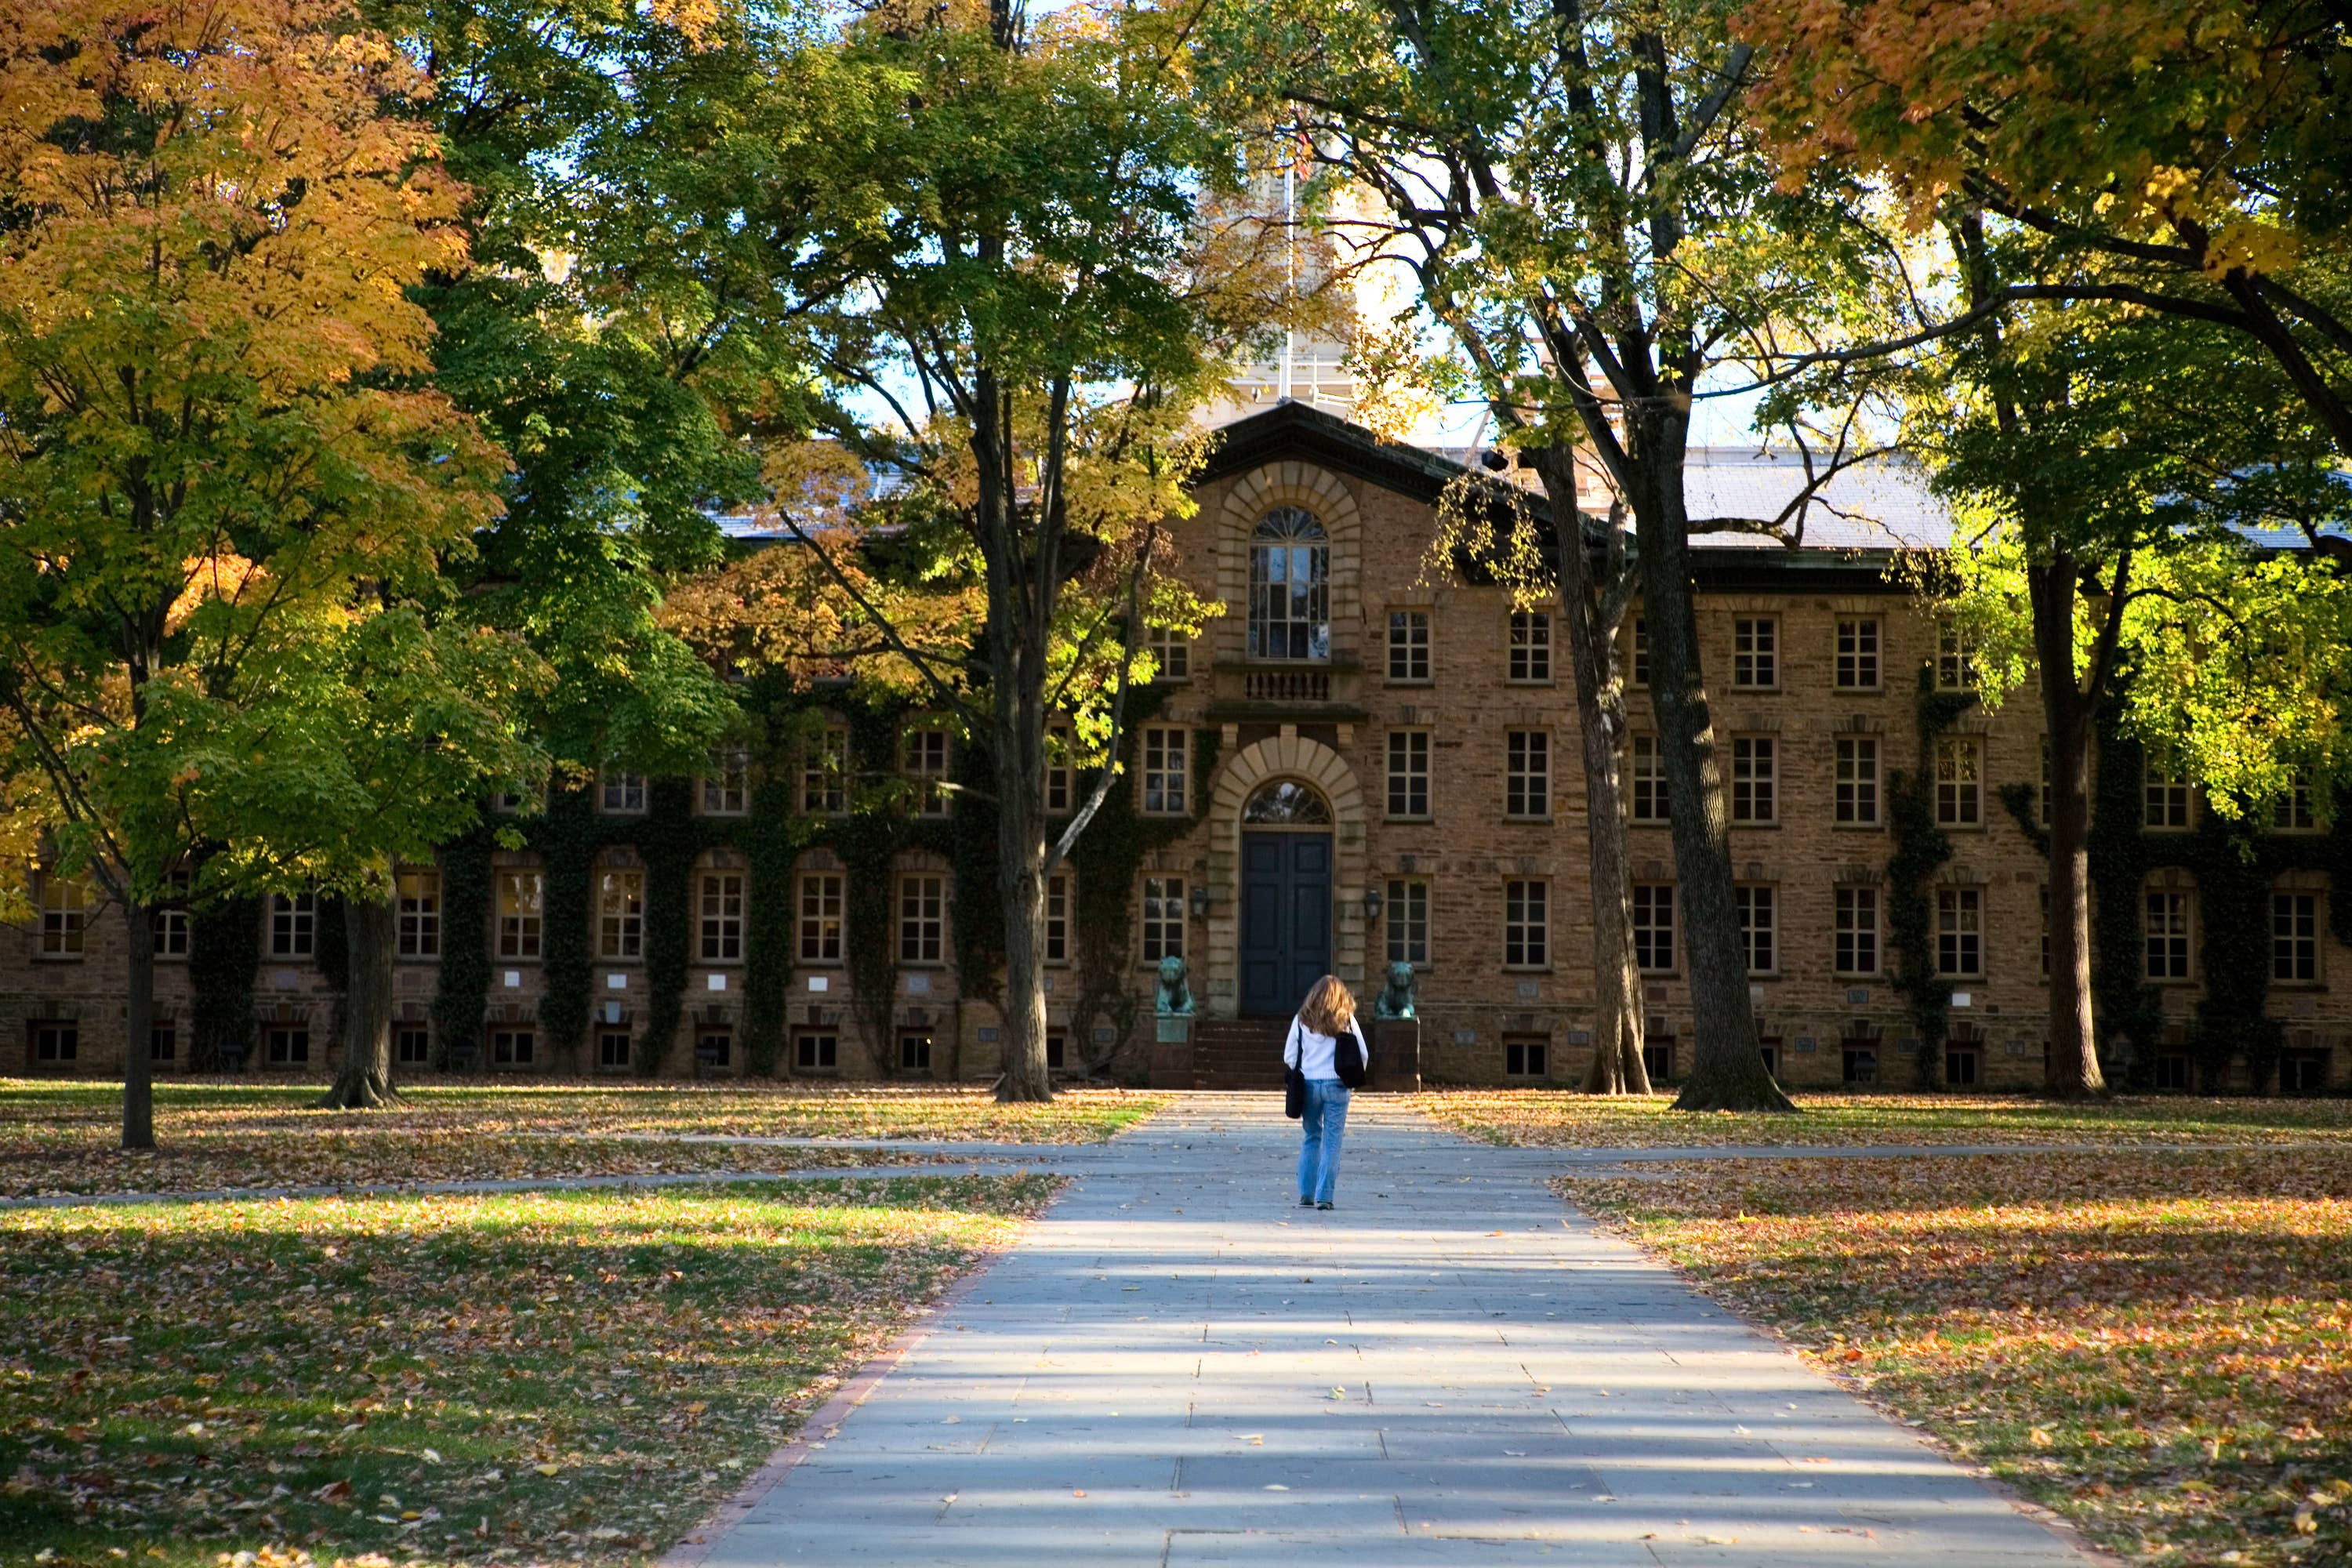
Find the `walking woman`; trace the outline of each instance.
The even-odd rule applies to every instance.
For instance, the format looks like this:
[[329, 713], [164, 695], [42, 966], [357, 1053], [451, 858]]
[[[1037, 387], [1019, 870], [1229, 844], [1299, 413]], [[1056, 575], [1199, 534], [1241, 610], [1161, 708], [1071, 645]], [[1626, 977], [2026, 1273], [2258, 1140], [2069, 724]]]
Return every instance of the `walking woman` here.
[[1327, 973], [1315, 983], [1294, 1020], [1285, 1045], [1285, 1067], [1303, 1076], [1305, 1093], [1301, 1117], [1303, 1139], [1297, 1177], [1300, 1204], [1332, 1210], [1350, 1089], [1365, 1083], [1370, 1054], [1355, 1018], [1356, 1000], [1339, 979]]

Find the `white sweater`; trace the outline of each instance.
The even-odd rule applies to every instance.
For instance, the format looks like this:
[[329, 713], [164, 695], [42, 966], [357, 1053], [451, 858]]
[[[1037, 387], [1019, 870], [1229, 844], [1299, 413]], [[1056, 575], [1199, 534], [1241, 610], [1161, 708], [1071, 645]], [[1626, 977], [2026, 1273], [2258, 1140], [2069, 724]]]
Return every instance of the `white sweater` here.
[[[1337, 1080], [1339, 1076], [1336, 1067], [1337, 1037], [1309, 1029], [1295, 1016], [1285, 1047], [1284, 1060], [1286, 1067], [1297, 1067], [1306, 1079]], [[1358, 1025], [1351, 1017], [1348, 1026], [1361, 1061], [1369, 1066], [1369, 1051]]]

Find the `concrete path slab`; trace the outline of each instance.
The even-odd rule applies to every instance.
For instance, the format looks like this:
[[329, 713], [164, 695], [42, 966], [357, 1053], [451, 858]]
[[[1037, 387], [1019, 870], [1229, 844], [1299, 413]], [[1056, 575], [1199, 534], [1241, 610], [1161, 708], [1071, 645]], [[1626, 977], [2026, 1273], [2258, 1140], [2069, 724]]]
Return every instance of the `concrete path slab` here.
[[1471, 1144], [1390, 1103], [1357, 1101], [1336, 1212], [1298, 1209], [1292, 1183], [1296, 1132], [1270, 1097], [1193, 1097], [1084, 1160], [1073, 1190], [947, 1312], [817, 1450], [702, 1548], [704, 1568], [810, 1563], [1036, 1568], [1065, 1563], [1206, 1568], [1213, 1564], [1755, 1564], [1844, 1563], [2046, 1568], [2091, 1561], [1997, 1493], [1559, 1202], [1541, 1183], [1560, 1161]]

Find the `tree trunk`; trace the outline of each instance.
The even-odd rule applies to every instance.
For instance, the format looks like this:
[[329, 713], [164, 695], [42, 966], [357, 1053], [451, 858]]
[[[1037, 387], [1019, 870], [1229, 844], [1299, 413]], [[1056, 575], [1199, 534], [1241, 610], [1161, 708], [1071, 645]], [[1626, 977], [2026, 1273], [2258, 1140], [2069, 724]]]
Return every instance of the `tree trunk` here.
[[2089, 762], [2095, 702], [2105, 672], [2094, 669], [2090, 694], [2076, 683], [2074, 652], [2076, 563], [2062, 551], [2052, 563], [2027, 568], [2050, 756], [2050, 812], [2048, 856], [2048, 1057], [2044, 1087], [2053, 1096], [2068, 1100], [2105, 1096], [2107, 1090], [2097, 1058], [2092, 990], [2090, 889], [2088, 869]]
[[1679, 416], [1652, 414], [1643, 423], [1671, 430], [1644, 429], [1636, 449], [1641, 489], [1633, 499], [1639, 526], [1639, 554], [1650, 658], [1650, 684], [1667, 786], [1682, 926], [1683, 957], [1688, 970], [1696, 1037], [1693, 1069], [1674, 1104], [1676, 1110], [1793, 1110], [1794, 1106], [1764, 1067], [1758, 1044], [1739, 928], [1728, 839], [1727, 801], [1705, 681], [1687, 555], [1687, 519], [1682, 498], [1683, 424]]
[[320, 1109], [368, 1109], [384, 1106], [393, 1099], [391, 1038], [394, 981], [394, 911], [390, 897], [352, 900], [346, 903], [348, 981], [343, 1008], [341, 1059], [336, 1081], [318, 1103]]
[[124, 1092], [121, 1145], [125, 1150], [152, 1150], [156, 1146], [153, 1126], [152, 1037], [153, 1022], [153, 906], [127, 897], [123, 901], [127, 947], [127, 990], [125, 1002]]

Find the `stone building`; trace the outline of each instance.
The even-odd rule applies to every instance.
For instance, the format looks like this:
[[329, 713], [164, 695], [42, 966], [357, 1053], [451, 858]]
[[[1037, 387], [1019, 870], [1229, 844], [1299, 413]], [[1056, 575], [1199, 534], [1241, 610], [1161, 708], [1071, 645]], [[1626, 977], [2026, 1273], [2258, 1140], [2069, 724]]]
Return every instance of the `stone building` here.
[[[1437, 500], [1456, 465], [1294, 402], [1230, 425], [1178, 534], [1183, 571], [1227, 611], [1195, 645], [1170, 647], [1129, 746], [1119, 796], [1051, 894], [1049, 1019], [1057, 1065], [1139, 1078], [1150, 1061], [1153, 968], [1171, 953], [1188, 962], [1207, 1040], [1267, 1051], [1309, 981], [1328, 969], [1368, 995], [1393, 960], [1417, 968], [1423, 1077], [1436, 1083], [1575, 1083], [1589, 1062], [1591, 1014], [1583, 794], [1572, 691], [1556, 618], [1432, 562]], [[407, 1070], [452, 1066], [487, 1072], [992, 1078], [1000, 1051], [986, 970], [958, 944], [959, 909], [986, 910], [993, 891], [962, 885], [956, 738], [908, 714], [877, 743], [872, 721], [831, 717], [817, 713], [769, 755], [723, 758], [697, 781], [604, 777], [529, 850], [477, 844], [402, 879], [398, 1054]], [[2042, 1075], [2044, 868], [2036, 843], [2042, 770], [2039, 704], [2029, 689], [1992, 713], [1972, 701], [1969, 652], [1885, 573], [1897, 547], [1939, 543], [1946, 525], [1914, 478], [1882, 465], [1841, 479], [1796, 550], [1738, 532], [1708, 535], [1696, 551], [1706, 669], [1723, 753], [1759, 1037], [1785, 1084], [2031, 1088]], [[2194, 787], [2113, 742], [2102, 753], [2099, 806], [2113, 845], [2100, 892], [2103, 1028], [2117, 1032], [2119, 1069], [2140, 1087], [2341, 1087], [2352, 981], [2330, 895], [2346, 841], [2303, 797], [2280, 804], [2252, 860], [2225, 840]], [[186, 1069], [208, 986], [212, 1013], [238, 1020], [249, 1072], [324, 1072], [333, 1046], [332, 910], [310, 899], [277, 899], [246, 915], [170, 916], [159, 931], [158, 1069]], [[69, 882], [35, 873], [36, 920], [0, 931], [0, 1062], [32, 1072], [116, 1072], [122, 1045], [121, 931]], [[1653, 1077], [1672, 1082], [1693, 1048], [1671, 847], [1644, 699], [1638, 605], [1626, 628], [1635, 684], [1628, 773], [1637, 944], [1647, 980]], [[1770, 514], [1800, 484], [1786, 456], [1718, 451], [1693, 466], [1694, 516]], [[1909, 899], [1926, 935], [1912, 958], [1950, 985], [1942, 1049], [1919, 1060], [1920, 1013], [1900, 985], [1897, 906]], [[833, 833], [857, 780], [877, 768], [898, 776], [901, 829], [887, 841]], [[1905, 787], [1949, 852], [1914, 887], [1889, 885]], [[187, 963], [204, 921], [244, 921], [222, 959]], [[1160, 1061], [1169, 1081], [1218, 1081], [1223, 1058]], [[1057, 772], [1048, 786], [1065, 806], [1086, 782]]]

